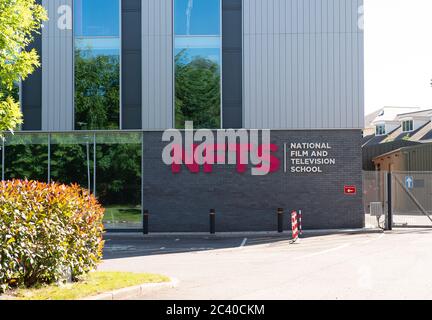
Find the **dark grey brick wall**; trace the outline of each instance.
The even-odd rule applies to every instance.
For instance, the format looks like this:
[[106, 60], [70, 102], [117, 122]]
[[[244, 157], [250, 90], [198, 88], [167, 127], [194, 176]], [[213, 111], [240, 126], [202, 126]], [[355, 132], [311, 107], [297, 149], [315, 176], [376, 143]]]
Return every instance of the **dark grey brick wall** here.
[[[144, 134], [144, 187], [143, 191], [144, 207], [151, 211], [150, 232], [208, 232], [209, 208], [217, 209], [217, 232], [246, 231], [268, 231], [277, 230], [276, 209], [281, 207], [288, 211], [294, 209], [303, 209], [303, 223], [305, 229], [348, 228], [359, 228], [364, 226], [364, 218], [362, 205], [362, 160], [361, 147], [362, 135], [360, 130], [331, 130], [327, 131], [272, 131], [272, 143], [280, 146], [276, 156], [283, 162], [283, 143], [300, 142], [329, 142], [333, 148], [331, 154], [337, 161], [336, 166], [326, 168], [322, 174], [298, 174], [284, 173], [283, 165], [279, 172], [259, 177], [249, 173], [238, 174], [233, 166], [215, 166], [213, 172], [209, 174], [202, 172], [195, 174], [191, 173], [183, 166], [181, 174], [173, 174], [170, 167], [166, 166], [160, 158], [166, 143], [161, 142], [161, 132], [149, 132]], [[356, 196], [344, 196], [344, 185], [355, 185], [359, 188]], [[289, 228], [289, 214], [285, 218], [285, 228]]]

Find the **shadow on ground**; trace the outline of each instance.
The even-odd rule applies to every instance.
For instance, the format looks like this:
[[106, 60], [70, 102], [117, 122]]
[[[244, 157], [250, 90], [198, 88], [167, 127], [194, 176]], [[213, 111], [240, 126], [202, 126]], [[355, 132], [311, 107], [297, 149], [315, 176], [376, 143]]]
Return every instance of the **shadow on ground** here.
[[107, 260], [134, 257], [158, 255], [163, 255], [192, 252], [209, 251], [214, 250], [239, 248], [245, 246], [263, 244], [276, 243], [291, 240], [290, 236], [260, 237], [245, 238], [243, 237], [204, 237], [190, 237], [186, 236], [178, 237], [148, 237], [133, 235], [123, 235], [107, 234], [105, 238], [104, 259]]
[[[104, 260], [161, 255], [199, 252], [226, 249], [231, 249], [261, 245], [268, 245], [275, 246], [287, 244], [291, 241], [291, 235], [286, 233], [282, 235], [270, 235], [242, 237], [238, 236], [177, 236], [146, 237], [139, 234], [123, 234], [107, 233], [105, 237]], [[311, 235], [306, 235], [302, 237], [303, 239], [329, 235], [328, 233], [318, 233]], [[352, 235], [348, 233], [338, 235]]]

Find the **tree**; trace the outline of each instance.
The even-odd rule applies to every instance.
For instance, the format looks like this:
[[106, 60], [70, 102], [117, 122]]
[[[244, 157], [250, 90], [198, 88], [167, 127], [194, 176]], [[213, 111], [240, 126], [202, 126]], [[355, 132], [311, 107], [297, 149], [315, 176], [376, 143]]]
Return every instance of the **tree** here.
[[75, 97], [76, 127], [80, 129], [90, 130], [109, 129], [119, 129], [119, 86], [120, 76], [119, 57], [107, 55], [93, 55], [88, 52], [76, 50], [75, 55], [75, 78], [80, 80], [75, 83]]
[[176, 55], [175, 62], [176, 83], [175, 92], [176, 128], [184, 128], [184, 121], [194, 121], [194, 128], [204, 128], [211, 129], [220, 127], [220, 104], [221, 100], [220, 91], [220, 68], [218, 64], [211, 60], [200, 56], [194, 57], [190, 60], [186, 55], [186, 51], [184, 50]]
[[34, 39], [34, 35], [38, 33], [43, 21], [47, 20], [47, 14], [45, 9], [34, 0], [1, 0], [0, 3], [0, 131], [13, 131], [18, 125], [22, 123], [22, 116], [16, 96], [16, 83], [27, 78], [35, 69], [40, 66], [39, 57], [35, 49], [30, 50], [26, 50], [28, 46]]

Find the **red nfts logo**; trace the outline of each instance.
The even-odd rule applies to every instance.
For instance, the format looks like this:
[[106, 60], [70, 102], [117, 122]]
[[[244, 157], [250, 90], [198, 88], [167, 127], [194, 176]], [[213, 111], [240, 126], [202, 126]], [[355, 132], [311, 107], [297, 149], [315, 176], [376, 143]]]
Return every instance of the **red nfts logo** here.
[[238, 173], [242, 174], [247, 172], [250, 167], [253, 175], [264, 175], [279, 171], [282, 162], [273, 154], [278, 151], [279, 147], [274, 144], [263, 144], [259, 145], [247, 144], [221, 144], [207, 145], [193, 144], [189, 150], [181, 145], [171, 145], [172, 149], [171, 152], [172, 160], [171, 167], [172, 173], [177, 174], [181, 173], [183, 164], [191, 173], [200, 173], [202, 168], [204, 173], [213, 173], [215, 165], [235, 165]]

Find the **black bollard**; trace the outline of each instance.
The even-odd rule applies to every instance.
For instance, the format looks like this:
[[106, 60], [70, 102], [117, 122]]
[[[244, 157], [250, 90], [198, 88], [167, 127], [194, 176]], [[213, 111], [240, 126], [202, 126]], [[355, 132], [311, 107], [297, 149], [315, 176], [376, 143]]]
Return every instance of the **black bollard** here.
[[211, 209], [210, 212], [209, 217], [210, 215], [210, 234], [215, 234], [216, 232], [216, 211], [213, 209]]
[[148, 210], [144, 210], [143, 215], [143, 233], [144, 235], [148, 235], [149, 233], [149, 212]]
[[278, 233], [283, 233], [283, 227], [284, 213], [284, 209], [282, 208], [278, 208], [277, 211], [278, 227]]

